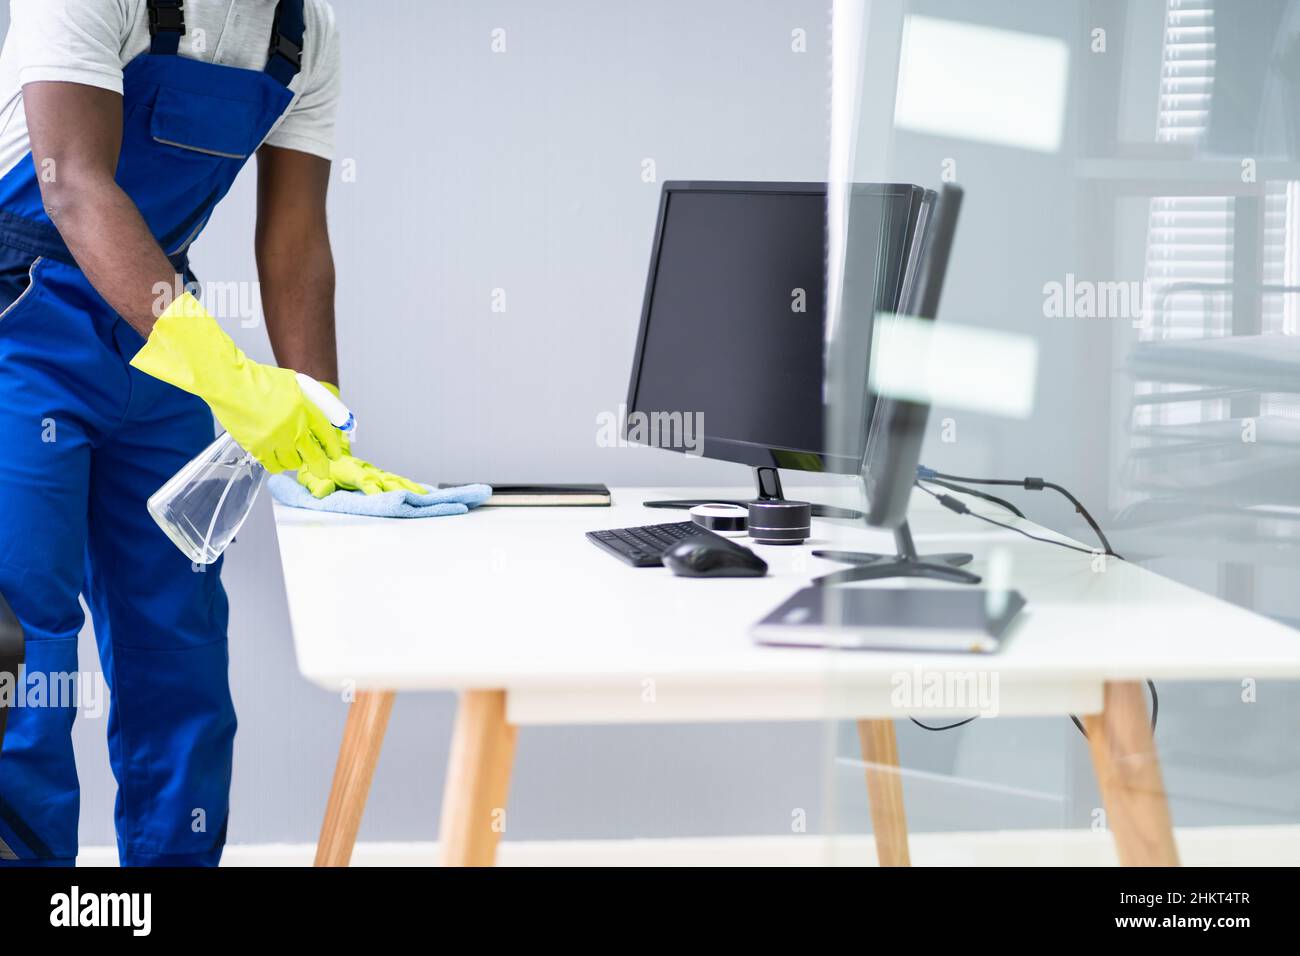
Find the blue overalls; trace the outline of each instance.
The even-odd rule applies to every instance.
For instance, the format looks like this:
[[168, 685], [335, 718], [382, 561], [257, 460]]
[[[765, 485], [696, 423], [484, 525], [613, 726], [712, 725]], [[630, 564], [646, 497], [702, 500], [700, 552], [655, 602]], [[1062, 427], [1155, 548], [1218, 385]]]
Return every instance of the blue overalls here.
[[[76, 709], [77, 635], [83, 623], [79, 594], [92, 612], [102, 671], [112, 693], [107, 732], [111, 765], [118, 784], [114, 821], [122, 865], [217, 865], [224, 845], [236, 721], [228, 685], [227, 602], [217, 566], [196, 569], [158, 528], [145, 510], [148, 497], [214, 438], [213, 416], [204, 402], [128, 366], [144, 340], [100, 297], [77, 266], [43, 208], [37, 168], [29, 155], [0, 181], [0, 451], [0, 587], [26, 632], [25, 698], [12, 708], [0, 763], [0, 864], [72, 864], [77, 852], [79, 792], [70, 734]], [[265, 72], [209, 64], [177, 55], [185, 28], [181, 0], [150, 0], [151, 49], [128, 64], [124, 72], [124, 134], [116, 181], [134, 202], [178, 272], [189, 278], [186, 253], [243, 166], [293, 100], [288, 85], [300, 69], [304, 31], [303, 0], [281, 0]]]

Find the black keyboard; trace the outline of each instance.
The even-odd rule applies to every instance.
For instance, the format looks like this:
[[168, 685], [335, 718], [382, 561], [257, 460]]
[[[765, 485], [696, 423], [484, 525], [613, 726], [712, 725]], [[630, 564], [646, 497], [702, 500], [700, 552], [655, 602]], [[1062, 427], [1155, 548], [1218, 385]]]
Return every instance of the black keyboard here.
[[715, 534], [690, 521], [586, 532], [586, 537], [600, 547], [634, 567], [654, 567], [662, 565], [661, 555], [682, 539], [696, 535], [711, 535]]

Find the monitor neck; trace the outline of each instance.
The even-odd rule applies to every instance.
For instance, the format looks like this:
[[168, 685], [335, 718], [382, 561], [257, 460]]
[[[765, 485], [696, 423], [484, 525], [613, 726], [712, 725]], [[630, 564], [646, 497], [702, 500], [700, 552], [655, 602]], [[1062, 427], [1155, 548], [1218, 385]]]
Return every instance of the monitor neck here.
[[905, 519], [894, 531], [894, 535], [898, 558], [904, 561], [916, 562], [919, 558], [910, 530], [909, 523]]
[[784, 494], [779, 471], [775, 466], [755, 466], [753, 470], [757, 500], [784, 500]]

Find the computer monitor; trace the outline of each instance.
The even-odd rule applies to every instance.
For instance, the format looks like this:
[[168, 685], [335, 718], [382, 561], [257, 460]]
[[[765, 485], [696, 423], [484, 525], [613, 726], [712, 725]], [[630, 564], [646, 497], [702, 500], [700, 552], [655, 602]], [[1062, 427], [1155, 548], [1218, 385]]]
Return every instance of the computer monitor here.
[[[825, 183], [667, 182], [663, 185], [626, 408], [626, 435], [632, 441], [753, 467], [758, 498], [782, 498], [779, 469], [852, 475], [860, 472], [865, 428], [846, 430], [843, 444], [828, 440], [826, 425], [826, 283], [827, 189]], [[848, 248], [859, 274], [873, 277], [868, 299], [875, 310], [895, 311], [925, 191], [907, 184], [856, 184], [850, 192], [852, 234]], [[872, 308], [867, 308], [868, 318], [840, 339], [840, 347], [856, 352], [854, 366], [862, 370], [861, 382], [850, 389], [866, 421], [868, 397], [865, 380]], [[856, 512], [816, 506], [814, 514], [858, 517]], [[646, 502], [651, 507], [691, 507], [697, 500]]]
[[[817, 585], [828, 585], [895, 577], [926, 577], [962, 583], [979, 583], [980, 577], [959, 567], [973, 560], [971, 554], [957, 553], [918, 555], [905, 518], [917, 472], [930, 407], [925, 403], [879, 396], [874, 399], [861, 465], [861, 477], [868, 507], [865, 521], [872, 526], [894, 530], [897, 553], [893, 555], [817, 550], [813, 555], [849, 563], [857, 566], [816, 579]], [[914, 271], [905, 281], [906, 289], [901, 315], [930, 320], [936, 317], [964, 191], [950, 184], [939, 193], [920, 235]], [[877, 360], [887, 361], [889, 357], [882, 353]]]

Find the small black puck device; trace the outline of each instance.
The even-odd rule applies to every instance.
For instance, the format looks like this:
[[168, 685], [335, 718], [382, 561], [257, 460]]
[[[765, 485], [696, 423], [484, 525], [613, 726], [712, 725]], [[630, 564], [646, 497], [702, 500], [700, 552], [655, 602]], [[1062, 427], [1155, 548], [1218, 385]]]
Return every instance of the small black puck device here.
[[763, 500], [751, 502], [748, 506], [748, 527], [750, 537], [763, 544], [801, 544], [809, 537], [811, 528], [812, 505], [806, 502], [783, 500]]

